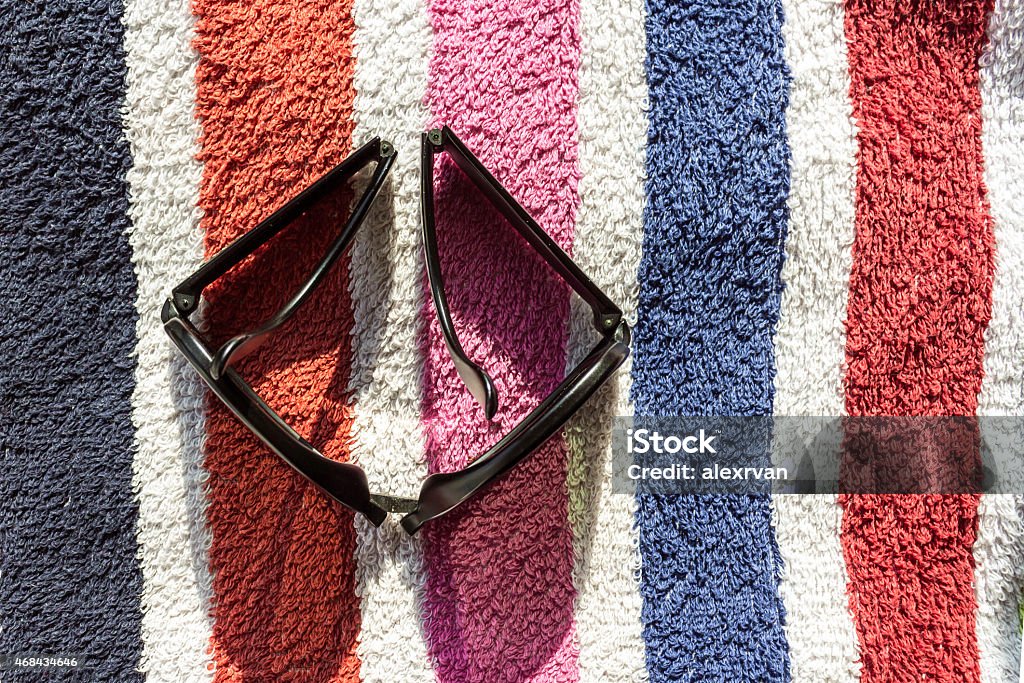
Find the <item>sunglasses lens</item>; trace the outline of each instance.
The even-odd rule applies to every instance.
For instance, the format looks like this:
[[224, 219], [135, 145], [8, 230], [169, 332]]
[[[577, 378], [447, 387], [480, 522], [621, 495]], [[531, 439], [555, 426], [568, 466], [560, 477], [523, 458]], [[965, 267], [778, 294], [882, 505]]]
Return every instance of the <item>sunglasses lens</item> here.
[[[203, 294], [208, 303], [205, 315], [210, 341], [217, 346], [233, 336], [257, 328], [279, 311], [300, 289], [303, 283], [310, 277], [330, 246], [340, 234], [349, 214], [352, 192], [344, 185], [320, 199], [252, 254], [208, 286]], [[313, 293], [312, 298], [327, 301], [344, 294], [345, 273], [342, 267], [332, 269], [319, 291]], [[239, 235], [233, 220], [230, 225], [214, 226], [208, 233], [207, 250], [214, 253]], [[299, 323], [305, 316], [301, 308], [292, 322]]]
[[[286, 423], [325, 454], [343, 459], [348, 427], [347, 380], [350, 357], [351, 304], [349, 300], [347, 259], [344, 255], [335, 262], [295, 313], [249, 352], [232, 358], [230, 364]], [[265, 244], [206, 288], [205, 334], [214, 350], [232, 338], [260, 329], [301, 291], [343, 231], [360, 184], [342, 182], [317, 200]], [[225, 226], [224, 231], [213, 231], [211, 243], [219, 247], [218, 238], [225, 244], [237, 235], [227, 233], [234, 226]]]
[[[429, 370], [432, 391], [455, 399], [441, 402], [451, 407], [450, 420], [468, 420], [473, 428], [445, 440], [445, 470], [460, 468], [513, 427], [553, 391], [565, 374], [565, 331], [571, 290], [549, 264], [537, 253], [445, 151], [435, 156], [433, 181], [436, 236], [444, 292], [452, 314], [455, 331], [468, 357], [495, 381], [498, 409], [494, 422], [488, 422], [478, 396], [474, 400], [472, 379], [461, 378], [444, 344], [437, 321], [431, 321], [431, 362]], [[564, 242], [568, 215], [537, 192], [522, 188], [522, 195], [542, 208], [536, 217], [549, 228], [557, 241]], [[522, 177], [520, 183], [528, 186], [533, 179]], [[492, 170], [501, 178], [501, 168]], [[510, 187], [513, 196], [520, 187]]]

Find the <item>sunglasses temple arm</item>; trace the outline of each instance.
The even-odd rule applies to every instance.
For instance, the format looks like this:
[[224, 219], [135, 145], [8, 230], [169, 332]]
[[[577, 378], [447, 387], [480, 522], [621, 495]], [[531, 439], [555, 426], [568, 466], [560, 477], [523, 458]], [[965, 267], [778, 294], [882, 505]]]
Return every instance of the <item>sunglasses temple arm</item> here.
[[540, 405], [507, 435], [460, 472], [430, 475], [421, 488], [418, 508], [401, 519], [401, 524], [409, 534], [413, 534], [426, 522], [441, 516], [453, 509], [485, 485], [500, 477], [553, 436], [625, 360], [629, 353], [629, 327], [623, 321], [613, 333], [607, 336], [559, 385]]
[[433, 177], [435, 142], [435, 131], [423, 134], [421, 151], [421, 217], [426, 269], [432, 300], [446, 346], [460, 377], [476, 401], [483, 407], [486, 418], [490, 421], [497, 412], [498, 404], [497, 390], [491, 377], [478, 365], [469, 358], [458, 339], [445, 292], [437, 239], [434, 206]]
[[172, 295], [176, 307], [181, 314], [187, 315], [194, 311], [204, 289], [271, 239], [306, 210], [342, 182], [353, 175], [379, 155], [384, 146], [390, 148], [390, 144], [375, 138], [354, 152], [328, 173], [261, 222], [257, 227], [240, 236], [221, 250], [173, 290]]
[[239, 360], [256, 349], [282, 325], [289, 320], [321, 284], [337, 260], [347, 249], [366, 216], [373, 202], [380, 193], [394, 160], [394, 152], [388, 147], [388, 154], [379, 160], [369, 185], [352, 211], [341, 234], [332, 244], [313, 272], [293, 297], [275, 314], [257, 329], [239, 334], [225, 342], [215, 354], [211, 367], [211, 373], [215, 379], [219, 378], [233, 362]]

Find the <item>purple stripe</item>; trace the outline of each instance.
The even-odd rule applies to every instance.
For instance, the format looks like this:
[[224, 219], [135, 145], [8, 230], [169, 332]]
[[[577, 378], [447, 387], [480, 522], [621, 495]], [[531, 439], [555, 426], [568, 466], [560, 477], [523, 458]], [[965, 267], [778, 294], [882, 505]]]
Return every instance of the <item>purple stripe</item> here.
[[[562, 439], [553, 439], [490, 489], [449, 516], [425, 528], [425, 556], [429, 572], [425, 605], [430, 651], [436, 657], [439, 681], [576, 681], [578, 677], [573, 602], [571, 530], [567, 519], [566, 450]], [[429, 6], [435, 37], [428, 95], [436, 123], [448, 123], [559, 244], [570, 249], [578, 200], [575, 101], [578, 89], [579, 23], [577, 3], [530, 0], [519, 2], [437, 0]], [[428, 331], [424, 420], [427, 436], [427, 459], [432, 472], [462, 467], [515, 424], [554, 388], [564, 375], [569, 292], [450, 163], [445, 163], [435, 178], [441, 257], [455, 323], [471, 357], [482, 364], [497, 382], [500, 405], [496, 421], [489, 425], [453, 370], [435, 320]]]

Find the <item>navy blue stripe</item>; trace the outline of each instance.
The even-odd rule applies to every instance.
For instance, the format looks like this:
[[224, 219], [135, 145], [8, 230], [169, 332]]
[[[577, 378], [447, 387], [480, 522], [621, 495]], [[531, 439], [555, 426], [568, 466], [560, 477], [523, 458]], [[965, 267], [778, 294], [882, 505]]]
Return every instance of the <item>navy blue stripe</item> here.
[[[632, 396], [638, 416], [687, 415], [771, 415], [774, 371], [773, 336], [779, 313], [781, 268], [787, 220], [788, 156], [784, 115], [788, 97], [788, 71], [784, 61], [780, 0], [689, 1], [647, 0], [647, 69], [650, 97], [645, 223], [641, 265], [638, 323], [635, 330]], [[642, 496], [638, 499], [644, 626], [648, 668], [653, 683], [672, 681], [788, 681], [789, 661], [777, 584], [781, 561], [770, 524], [768, 496]]]
[[[0, 397], [0, 528], [3, 534], [0, 558], [0, 656], [20, 653], [87, 655], [95, 670], [75, 676], [56, 676], [53, 680], [139, 681], [141, 575], [136, 558], [136, 507], [132, 492], [133, 429], [130, 416], [134, 366], [136, 286], [126, 234], [128, 197], [125, 174], [131, 160], [121, 124], [126, 66], [122, 47], [121, 4], [115, 0], [0, 0]], [[42, 681], [39, 671], [0, 673], [4, 681]]]

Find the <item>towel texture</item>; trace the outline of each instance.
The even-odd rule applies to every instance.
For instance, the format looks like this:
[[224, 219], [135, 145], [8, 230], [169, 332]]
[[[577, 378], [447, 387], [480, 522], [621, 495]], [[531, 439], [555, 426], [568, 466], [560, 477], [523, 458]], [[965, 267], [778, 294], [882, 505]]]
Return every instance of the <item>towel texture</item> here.
[[[441, 683], [565, 682], [578, 680], [574, 603], [572, 536], [567, 514], [565, 442], [556, 436], [479, 497], [424, 530], [425, 556], [429, 570], [424, 610], [426, 631]], [[578, 198], [575, 102], [578, 93], [579, 15], [578, 4], [537, 0], [512, 2], [436, 0], [429, 5], [434, 40], [428, 96], [435, 124], [448, 123], [562, 248], [571, 249]], [[427, 353], [423, 415], [427, 444], [427, 460], [431, 471], [449, 471], [463, 466], [510, 429], [553, 390], [564, 374], [569, 291], [450, 162], [444, 158], [435, 178], [438, 238], [446, 286], [456, 325], [468, 353], [494, 377], [499, 395], [499, 413], [490, 425], [457, 376], [429, 306], [423, 313], [431, 319], [424, 342]]]
[[[3, 681], [546, 683], [918, 682], [1006, 683], [1019, 677], [1024, 497], [636, 497], [612, 488], [613, 415], [966, 415], [961, 440], [903, 454], [939, 473], [970, 474], [980, 460], [974, 437], [1023, 440], [1022, 429], [980, 419], [1024, 413], [1024, 204], [1018, 169], [1024, 137], [1024, 2], [1020, 0], [497, 0], [0, 0], [0, 251], [0, 502], [0, 661], [10, 654], [85, 655], [88, 672], [0, 671]], [[550, 392], [595, 340], [589, 312], [443, 155], [435, 177], [442, 260], [459, 336], [500, 388], [499, 418], [489, 424], [457, 376], [440, 335], [423, 277], [419, 213], [419, 138], [424, 129], [447, 123], [634, 322], [634, 356], [555, 439], [466, 505], [408, 538], [393, 516], [378, 529], [331, 502], [269, 452], [212, 398], [161, 330], [158, 308], [176, 282], [374, 135], [396, 143], [396, 166], [350, 250], [308, 304], [239, 369], [294, 428], [330, 457], [358, 462], [376, 491], [415, 496], [426, 474], [460, 468], [496, 441]], [[218, 342], [264, 321], [291, 293], [347, 218], [360, 182], [330, 198], [209, 289], [197, 323]], [[847, 477], [858, 473], [854, 433], [820, 445]]]
[[[875, 0], [847, 4], [846, 27], [849, 44], [852, 101], [859, 128], [856, 228], [847, 320], [846, 408], [850, 415], [975, 415], [982, 378], [983, 335], [990, 316], [993, 269], [993, 237], [982, 177], [980, 95], [977, 64], [984, 42], [988, 2], [937, 2], [920, 7]], [[976, 536], [978, 498], [971, 496], [843, 496], [843, 542], [849, 574], [850, 598], [860, 643], [864, 681], [978, 681], [979, 675], [975, 619], [972, 547]], [[945, 474], [977, 459], [973, 443], [963, 449], [939, 444], [911, 457]]]
[[[281, 463], [211, 395], [209, 399], [205, 467], [210, 472], [207, 515], [213, 535], [209, 561], [214, 574], [214, 625], [212, 641], [218, 681], [280, 680], [357, 681], [360, 673], [355, 643], [359, 632], [359, 604], [354, 592], [354, 531], [351, 515]], [[198, 52], [196, 107], [202, 124], [201, 157], [204, 167], [200, 198], [208, 254], [213, 254], [345, 157], [350, 148], [352, 103], [351, 2], [327, 0], [294, 7], [273, 2], [240, 3], [217, 0], [196, 1]], [[347, 459], [351, 413], [348, 398], [351, 311], [345, 263], [338, 263], [323, 284], [285, 327], [239, 366], [256, 390], [288, 423], [330, 458]], [[209, 335], [219, 343], [268, 319], [295, 290], [339, 231], [351, 197], [340, 191], [207, 290]]]
[[[124, 104], [125, 63], [119, 1], [82, 3], [59, 0], [42, 4], [0, 2], [0, 31], [4, 44], [0, 57], [0, 254], [0, 351], [0, 446], [3, 456], [0, 495], [0, 656], [76, 656], [87, 671], [63, 672], [67, 677], [116, 682], [139, 680], [141, 578], [138, 564], [135, 525], [137, 506], [132, 485], [133, 428], [131, 414], [135, 364], [136, 285], [128, 240], [126, 171], [132, 165], [119, 114]], [[3, 670], [4, 681], [39, 681], [40, 670]]]
[[[710, 2], [654, 2], [647, 3], [647, 70], [650, 94], [647, 168], [648, 172], [632, 392], [638, 416], [685, 415], [771, 415], [774, 369], [772, 340], [778, 318], [789, 177], [785, 124], [789, 74], [783, 55], [781, 3], [753, 0], [726, 7]], [[787, 681], [789, 662], [783, 625], [784, 609], [776, 588], [781, 561], [772, 530], [768, 496], [639, 496], [637, 512], [642, 560], [643, 623], [651, 681]]]

